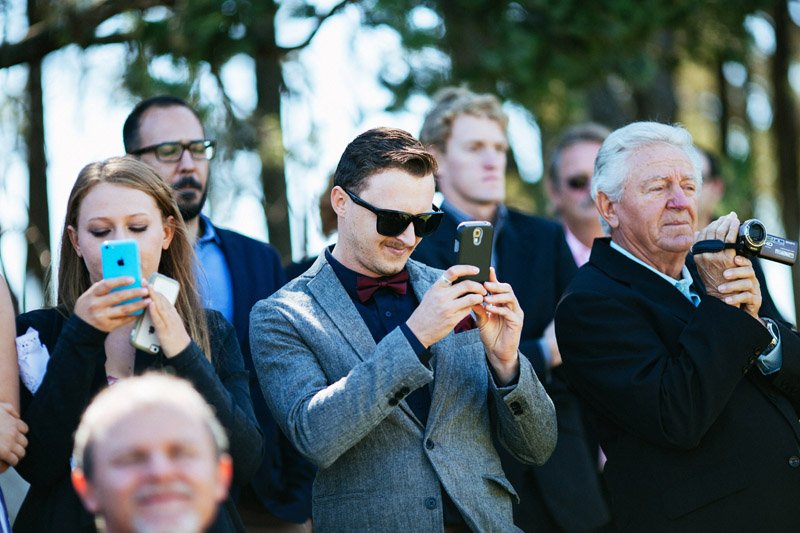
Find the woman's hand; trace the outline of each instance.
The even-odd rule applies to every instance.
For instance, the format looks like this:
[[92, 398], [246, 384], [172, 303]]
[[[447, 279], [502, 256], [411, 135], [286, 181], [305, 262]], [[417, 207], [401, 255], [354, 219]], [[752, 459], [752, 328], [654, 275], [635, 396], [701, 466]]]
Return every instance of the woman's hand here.
[[190, 344], [191, 339], [177, 310], [163, 295], [154, 290], [152, 286], [147, 287], [150, 303], [148, 309], [160, 343], [162, 351], [167, 358], [173, 357], [184, 350]]
[[28, 442], [25, 434], [28, 430], [28, 426], [20, 419], [18, 414], [11, 404], [7, 403], [0, 403], [0, 472], [5, 471], [10, 466], [16, 466], [25, 454], [25, 448]]
[[[147, 307], [151, 301], [147, 298], [148, 290], [144, 288], [133, 288], [110, 292], [115, 288], [130, 285], [135, 281], [132, 277], [125, 276], [101, 280], [91, 285], [78, 299], [75, 304], [74, 313], [84, 321], [99, 330], [107, 333], [123, 325], [128, 324], [135, 320], [138, 316], [131, 314]], [[133, 298], [143, 298], [137, 301], [118, 305]]]

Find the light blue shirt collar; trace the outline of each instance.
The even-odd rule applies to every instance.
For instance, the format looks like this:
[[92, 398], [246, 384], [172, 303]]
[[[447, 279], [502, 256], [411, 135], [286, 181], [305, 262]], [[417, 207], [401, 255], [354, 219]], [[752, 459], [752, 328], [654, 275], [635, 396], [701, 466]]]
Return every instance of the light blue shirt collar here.
[[611, 247], [625, 256], [648, 269], [667, 281], [689, 299], [693, 304], [698, 305], [694, 302], [699, 302], [699, 296], [696, 291], [690, 289], [693, 280], [687, 267], [684, 265], [681, 271], [681, 279], [677, 280], [656, 269], [635, 256], [612, 240], [610, 244]]

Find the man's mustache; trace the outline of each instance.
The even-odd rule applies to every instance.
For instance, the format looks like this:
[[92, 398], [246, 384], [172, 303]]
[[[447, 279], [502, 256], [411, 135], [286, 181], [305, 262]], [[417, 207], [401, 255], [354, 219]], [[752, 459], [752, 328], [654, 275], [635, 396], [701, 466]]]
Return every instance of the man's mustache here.
[[172, 184], [172, 188], [176, 190], [187, 188], [193, 188], [199, 191], [202, 191], [202, 184], [193, 176], [189, 175], [181, 178], [176, 182]]

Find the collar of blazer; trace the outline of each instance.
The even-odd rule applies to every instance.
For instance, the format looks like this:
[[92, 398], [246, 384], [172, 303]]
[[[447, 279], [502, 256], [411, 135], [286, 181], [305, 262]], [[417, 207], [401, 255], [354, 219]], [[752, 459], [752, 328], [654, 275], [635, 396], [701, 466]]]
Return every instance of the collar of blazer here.
[[[610, 238], [606, 237], [594, 241], [590, 260], [590, 264], [603, 272], [609, 277], [622, 284], [627, 286], [649, 300], [662, 303], [670, 308], [673, 313], [684, 321], [688, 321], [695, 308], [691, 302], [673, 286], [653, 272], [631, 260], [610, 247]], [[704, 293], [701, 289], [697, 291], [704, 297]], [[695, 280], [695, 287], [699, 286]]]
[[[322, 252], [314, 264], [304, 276], [310, 278], [307, 284], [308, 290], [340, 331], [345, 340], [351, 345], [362, 361], [375, 349], [375, 343], [370, 332], [352, 301]], [[413, 260], [409, 260], [407, 266], [409, 274], [409, 282], [420, 302], [424, 295], [441, 274], [441, 271], [433, 269]]]

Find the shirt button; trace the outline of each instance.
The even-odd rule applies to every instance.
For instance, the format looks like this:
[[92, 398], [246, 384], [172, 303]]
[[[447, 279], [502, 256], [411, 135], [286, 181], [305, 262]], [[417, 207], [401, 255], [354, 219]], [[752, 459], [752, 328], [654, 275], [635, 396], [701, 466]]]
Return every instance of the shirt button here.
[[398, 405], [399, 401], [395, 398], [393, 397], [388, 400], [388, 404], [393, 407], [397, 405]]
[[798, 468], [800, 465], [800, 457], [794, 455], [789, 458], [788, 463], [791, 468]]
[[435, 444], [431, 439], [427, 439], [425, 443], [425, 445], [428, 450], [432, 450], [435, 448]]
[[386, 311], [385, 314], [386, 317], [391, 317], [392, 315], [393, 314], [389, 311]]
[[400, 390], [400, 394], [403, 396], [405, 396], [409, 394], [410, 392], [410, 388], [406, 386], [403, 386]]
[[432, 497], [428, 497], [430, 498], [426, 498], [424, 503], [425, 507], [429, 510], [433, 510], [436, 509], [437, 505], [436, 499]]

